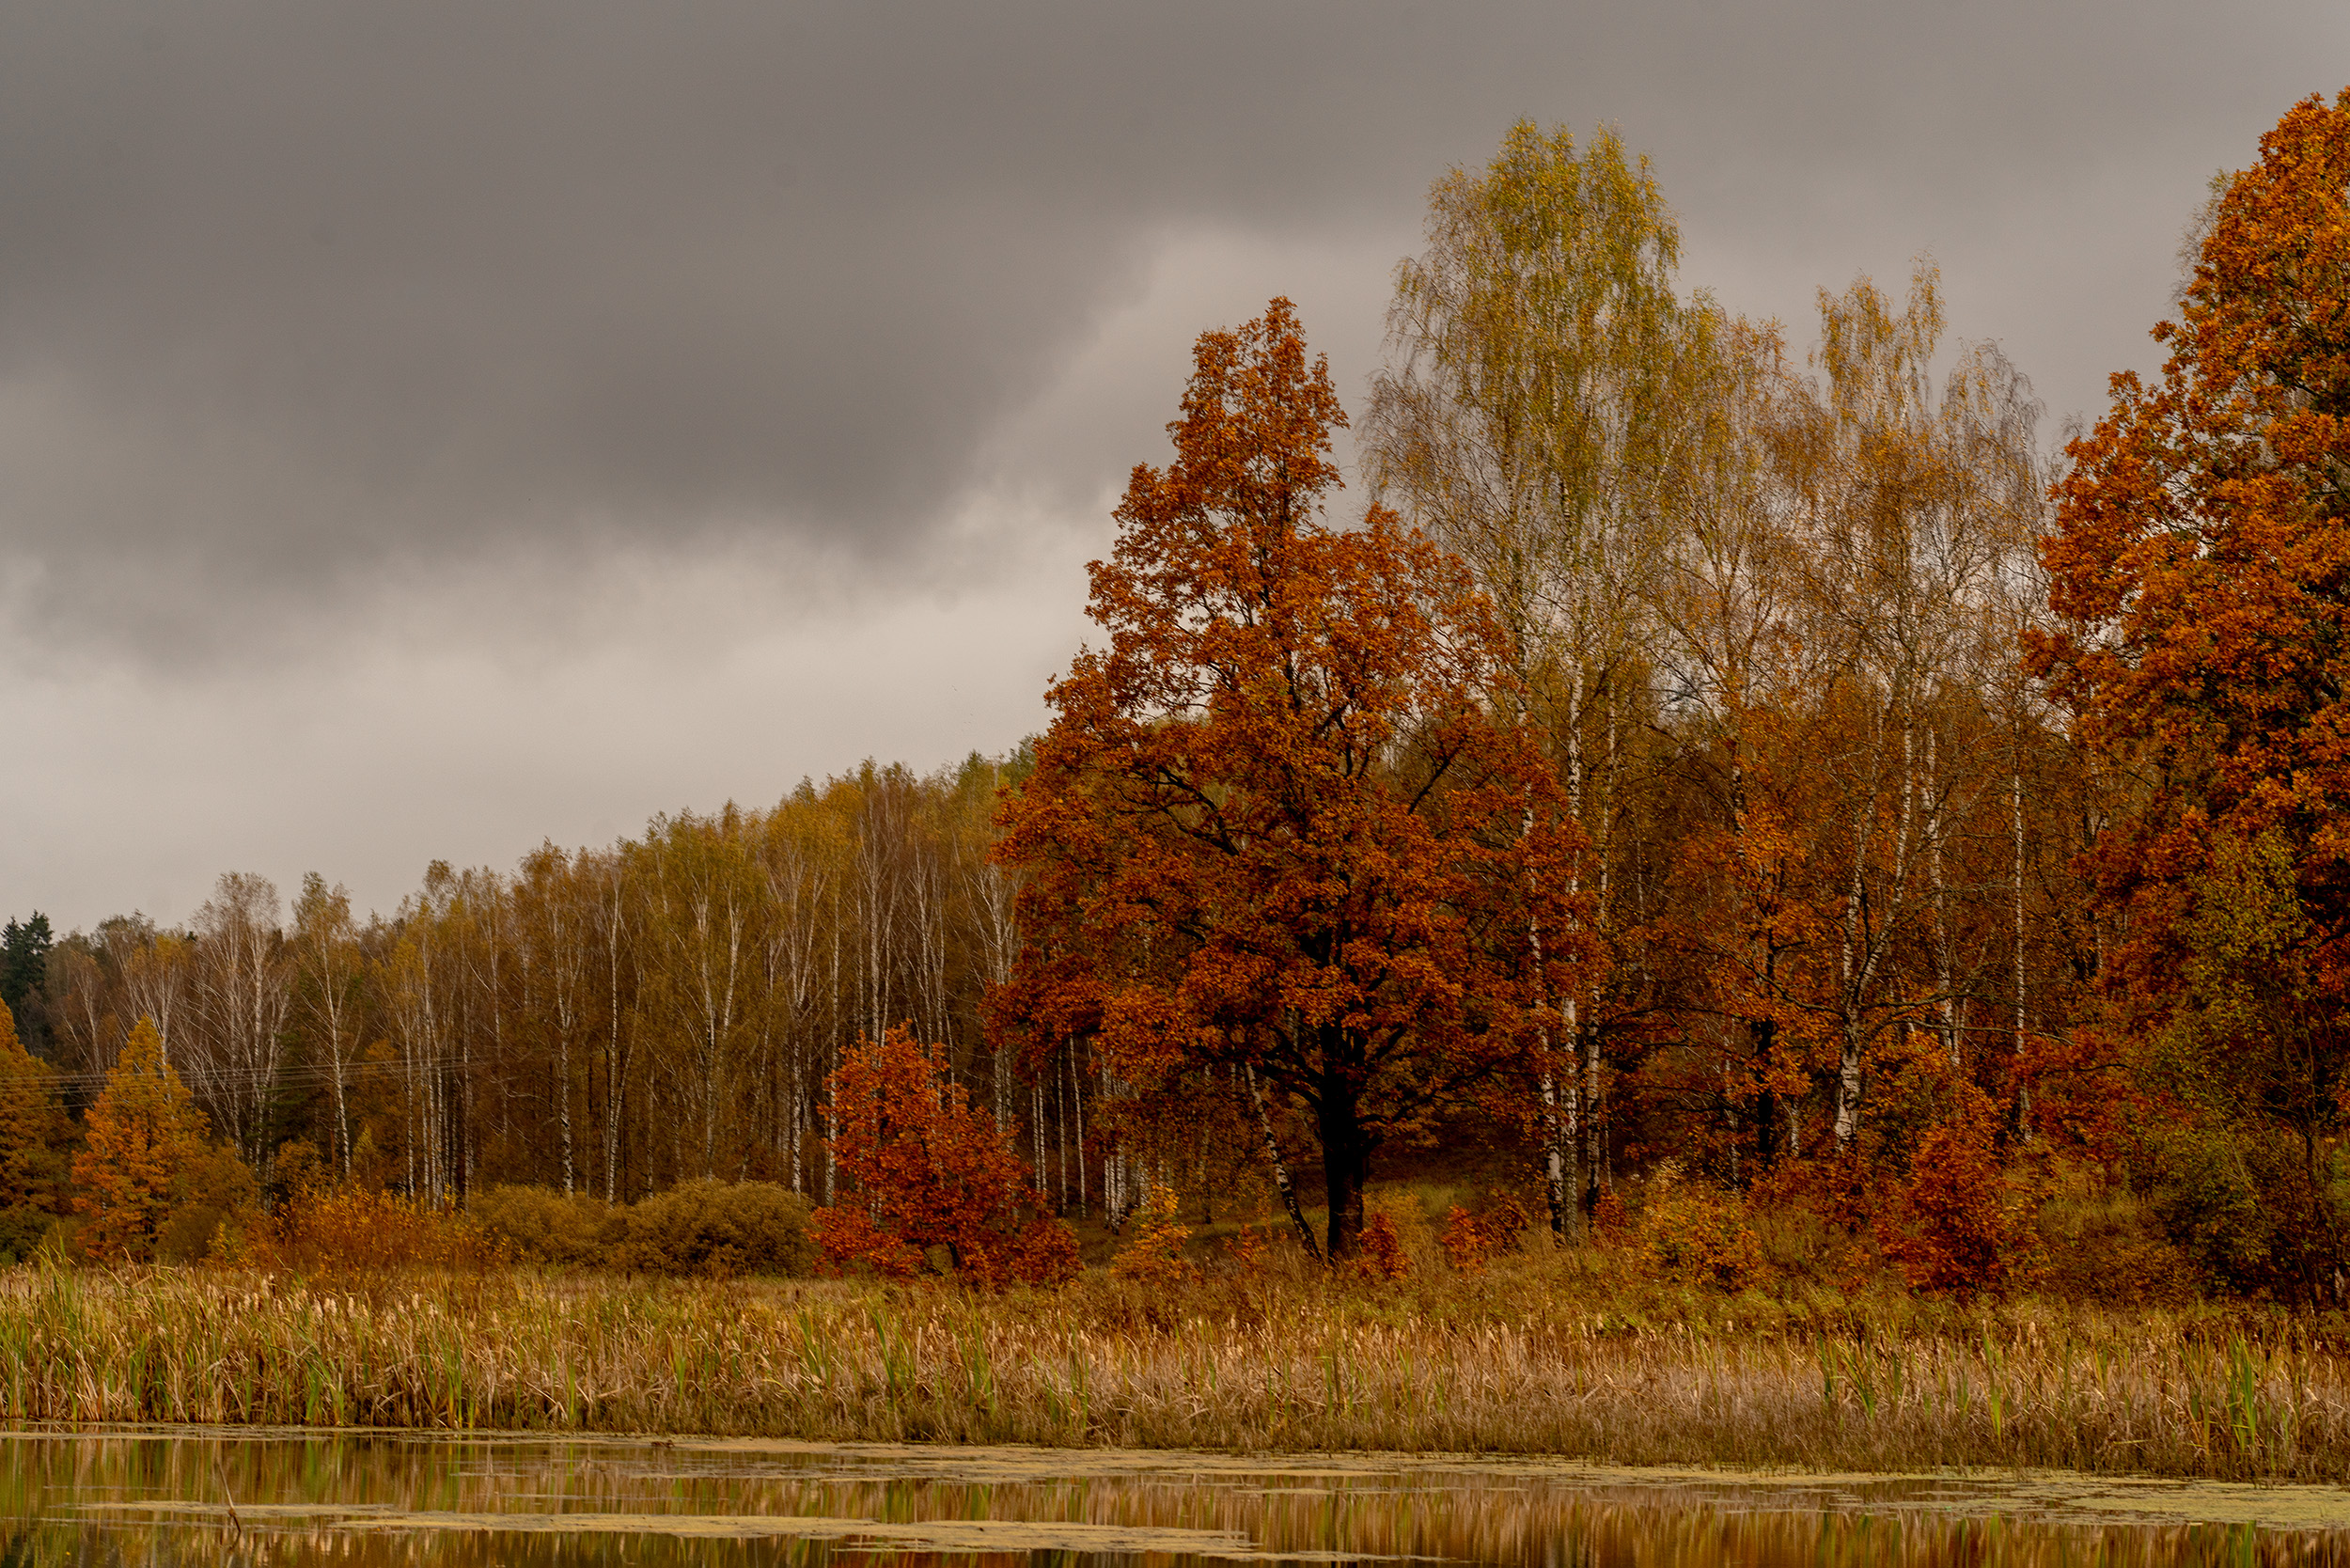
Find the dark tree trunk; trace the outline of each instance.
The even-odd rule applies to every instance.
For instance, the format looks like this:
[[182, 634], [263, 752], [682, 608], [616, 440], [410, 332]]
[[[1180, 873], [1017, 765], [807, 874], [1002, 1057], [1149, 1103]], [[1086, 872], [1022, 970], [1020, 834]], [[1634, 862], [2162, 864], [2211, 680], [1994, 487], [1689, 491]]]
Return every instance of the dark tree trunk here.
[[1369, 1146], [1360, 1120], [1357, 1093], [1352, 1085], [1326, 1078], [1317, 1109], [1328, 1206], [1326, 1257], [1334, 1263], [1355, 1256], [1364, 1224], [1364, 1195]]
[[1761, 1069], [1761, 1083], [1755, 1105], [1755, 1151], [1758, 1171], [1766, 1173], [1774, 1168], [1778, 1150], [1777, 1127], [1779, 1112], [1776, 1095], [1770, 1086], [1770, 1058], [1776, 1031], [1776, 1020], [1764, 1019], [1755, 1023], [1752, 1032], [1756, 1045], [1755, 1058]]

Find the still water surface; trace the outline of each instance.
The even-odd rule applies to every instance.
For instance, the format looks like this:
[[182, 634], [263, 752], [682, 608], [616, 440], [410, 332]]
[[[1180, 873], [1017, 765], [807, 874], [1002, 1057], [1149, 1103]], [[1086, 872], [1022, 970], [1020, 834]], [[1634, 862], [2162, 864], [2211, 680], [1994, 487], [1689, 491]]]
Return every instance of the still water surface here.
[[621, 1564], [647, 1568], [711, 1564], [1171, 1564], [1286, 1560], [1626, 1565], [1647, 1568], [1904, 1568], [1928, 1564], [2342, 1564], [2350, 1568], [2350, 1488], [2173, 1484], [2059, 1475], [1994, 1478], [1757, 1476], [1597, 1468], [1537, 1461], [1342, 1455], [1256, 1457], [1108, 1451], [575, 1439], [145, 1429], [0, 1434], [0, 1568], [50, 1564]]

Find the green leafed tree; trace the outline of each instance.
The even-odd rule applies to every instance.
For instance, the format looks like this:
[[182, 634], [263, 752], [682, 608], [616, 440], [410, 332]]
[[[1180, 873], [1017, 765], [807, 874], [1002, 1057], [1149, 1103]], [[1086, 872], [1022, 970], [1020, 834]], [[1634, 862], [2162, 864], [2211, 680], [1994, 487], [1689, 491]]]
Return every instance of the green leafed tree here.
[[46, 1038], [43, 987], [48, 958], [55, 941], [48, 916], [37, 911], [25, 921], [10, 918], [0, 930], [0, 1001], [20, 1023], [18, 1032], [30, 1047], [42, 1047]]

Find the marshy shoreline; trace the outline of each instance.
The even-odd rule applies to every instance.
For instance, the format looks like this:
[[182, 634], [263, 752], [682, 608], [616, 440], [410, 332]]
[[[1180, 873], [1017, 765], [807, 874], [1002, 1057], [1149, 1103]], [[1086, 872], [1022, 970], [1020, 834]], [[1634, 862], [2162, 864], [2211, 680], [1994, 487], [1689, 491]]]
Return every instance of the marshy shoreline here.
[[2123, 1308], [2028, 1299], [1965, 1304], [1890, 1294], [1715, 1292], [1604, 1277], [1573, 1253], [1502, 1257], [1486, 1273], [1375, 1284], [1274, 1265], [1169, 1287], [1091, 1275], [1064, 1290], [986, 1294], [943, 1284], [648, 1278], [515, 1269], [309, 1278], [222, 1269], [19, 1270], [0, 1277], [0, 1416], [13, 1422], [708, 1437], [1261, 1453], [1311, 1451], [1551, 1457], [1601, 1465], [1876, 1474], [1994, 1469], [2272, 1482], [2336, 1480], [2350, 1471], [2350, 1372], [2333, 1323], [2251, 1308]]

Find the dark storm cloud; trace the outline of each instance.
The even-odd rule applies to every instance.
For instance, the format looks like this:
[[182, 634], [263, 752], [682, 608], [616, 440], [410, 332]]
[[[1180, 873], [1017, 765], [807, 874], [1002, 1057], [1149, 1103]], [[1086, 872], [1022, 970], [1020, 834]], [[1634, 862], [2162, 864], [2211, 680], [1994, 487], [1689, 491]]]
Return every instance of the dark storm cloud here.
[[[876, 575], [902, 571], [976, 480], [991, 434], [1038, 395], [1148, 265], [1153, 243], [1192, 226], [1283, 235], [1410, 233], [1427, 180], [1451, 162], [1482, 158], [1512, 118], [1615, 122], [1657, 156], [1695, 237], [1765, 274], [1841, 284], [1864, 236], [1940, 236], [1946, 260], [2023, 212], [2051, 259], [2003, 286], [2020, 296], [2097, 242], [2119, 192], [2173, 230], [2217, 140], [2240, 151], [2291, 98], [2350, 71], [2331, 8], [2276, 12], [2265, 28], [2206, 8], [1590, 6], [921, 6], [72, 3], [0, 9], [0, 584], [24, 635], [70, 645], [99, 636], [180, 656], [244, 640], [263, 622], [364, 602], [377, 583], [500, 561], [551, 573], [617, 552], [690, 548], [745, 536], [795, 541]], [[1070, 452], [1031, 482], [1080, 496], [1146, 451]]]

